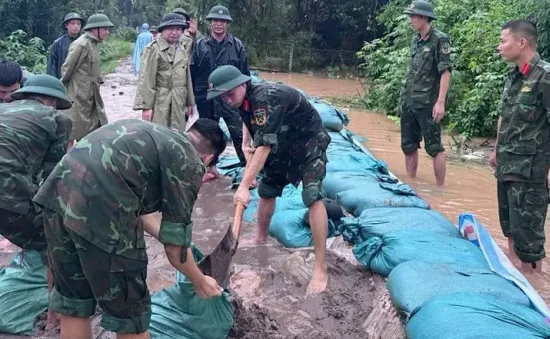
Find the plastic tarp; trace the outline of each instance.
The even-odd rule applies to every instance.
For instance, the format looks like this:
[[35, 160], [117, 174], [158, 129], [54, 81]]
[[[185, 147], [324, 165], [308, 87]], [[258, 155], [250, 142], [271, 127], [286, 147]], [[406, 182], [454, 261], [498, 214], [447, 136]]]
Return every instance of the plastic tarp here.
[[[195, 294], [192, 284], [181, 273], [177, 272], [175, 285], [160, 291], [152, 297], [152, 314], [150, 327], [151, 337], [161, 339], [226, 339], [233, 325], [233, 308], [228, 291], [224, 291], [221, 297], [216, 297], [208, 299], [201, 299]], [[193, 246], [194, 257], [197, 262], [204, 256]]]
[[342, 130], [344, 126], [348, 124], [349, 120], [347, 116], [333, 106], [328, 104], [324, 103], [317, 99], [310, 99], [309, 101], [319, 114], [323, 122], [324, 127], [329, 130], [338, 132]]
[[393, 303], [397, 309], [409, 314], [421, 307], [426, 301], [435, 296], [472, 292], [491, 295], [501, 300], [528, 307], [532, 306], [531, 302], [525, 293], [513, 283], [496, 274], [489, 269], [468, 267], [463, 265], [446, 264], [417, 261], [409, 261], [396, 266], [389, 275], [387, 285]]
[[343, 218], [339, 230], [346, 240], [354, 244], [363, 242], [373, 237], [381, 237], [391, 232], [406, 230], [420, 230], [426, 233], [435, 233], [446, 236], [458, 238], [460, 234], [455, 226], [437, 211], [411, 207], [407, 208], [401, 208], [383, 207], [381, 208], [367, 209], [358, 217], [347, 217]]
[[46, 274], [46, 267], [43, 262], [39, 251], [25, 250], [17, 253], [12, 260], [9, 265], [0, 271], [0, 332], [15, 334], [31, 335], [38, 316], [48, 309], [48, 288]]
[[544, 339], [550, 338], [550, 325], [540, 313], [527, 307], [508, 302], [486, 294], [464, 293], [463, 294], [445, 295], [432, 298], [421, 307], [418, 312], [413, 313], [411, 318], [407, 325], [407, 338], [412, 339], [443, 339], [447, 338], [460, 339]]
[[370, 269], [374, 272], [383, 276], [388, 276], [393, 269], [399, 265], [409, 261], [418, 260], [433, 263], [460, 264], [472, 268], [480, 268], [489, 269], [488, 265], [481, 250], [476, 246], [467, 240], [460, 238], [455, 238], [430, 232], [415, 230], [404, 230], [389, 233], [381, 237], [371, 237], [366, 241], [354, 246], [353, 251], [357, 259], [366, 267]]

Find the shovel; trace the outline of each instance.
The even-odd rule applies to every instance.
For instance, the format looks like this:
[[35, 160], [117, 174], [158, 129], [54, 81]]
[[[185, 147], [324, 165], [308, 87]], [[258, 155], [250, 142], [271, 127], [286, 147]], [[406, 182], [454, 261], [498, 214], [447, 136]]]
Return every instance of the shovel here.
[[225, 289], [229, 283], [229, 270], [233, 255], [234, 255], [237, 249], [240, 233], [243, 214], [245, 207], [241, 202], [238, 202], [235, 211], [234, 219], [232, 227], [229, 227], [226, 233], [212, 253], [204, 257], [197, 265], [203, 274], [213, 277], [221, 287]]

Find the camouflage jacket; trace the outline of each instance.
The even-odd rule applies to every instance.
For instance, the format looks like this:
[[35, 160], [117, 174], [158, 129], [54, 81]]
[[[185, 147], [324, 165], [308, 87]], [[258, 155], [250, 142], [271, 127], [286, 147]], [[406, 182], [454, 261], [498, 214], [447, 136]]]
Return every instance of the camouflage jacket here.
[[67, 88], [67, 93], [70, 99], [73, 104], [71, 108], [65, 112], [71, 119], [73, 123], [73, 129], [70, 138], [78, 140], [98, 127], [106, 124], [108, 120], [106, 115], [103, 101], [100, 94], [101, 72], [101, 63], [99, 50], [97, 45], [101, 41], [86, 32], [70, 45], [68, 55], [62, 67], [61, 72], [62, 76], [61, 80]]
[[411, 57], [406, 78], [406, 82], [401, 94], [401, 102], [416, 108], [425, 108], [434, 106], [439, 95], [440, 81], [440, 76], [443, 71], [447, 70], [451, 70], [450, 56], [451, 48], [448, 37], [443, 33], [431, 27], [427, 40], [422, 40], [419, 34], [415, 34], [412, 40], [411, 47]]
[[177, 50], [160, 35], [145, 48], [141, 58], [141, 65], [133, 110], [153, 109], [153, 122], [169, 127], [184, 131], [186, 123], [186, 107], [195, 105], [188, 55], [182, 42], [177, 43]]
[[205, 169], [200, 156], [188, 140], [184, 133], [138, 119], [127, 119], [111, 123], [91, 133], [77, 143], [67, 154], [40, 188], [33, 201], [60, 214], [65, 226], [105, 251], [134, 259], [146, 260], [144, 231], [138, 216], [158, 211], [163, 212], [159, 237], [160, 242], [190, 247], [192, 226], [191, 215]]
[[71, 120], [54, 109], [35, 100], [21, 100], [0, 105], [0, 179], [1, 183], [0, 208], [22, 214], [27, 214], [30, 203], [38, 188], [37, 175], [41, 172], [44, 179], [48, 176], [66, 152], [68, 139], [71, 128]]
[[291, 87], [282, 84], [270, 83], [249, 84], [245, 100], [240, 110], [242, 120], [253, 138], [255, 147], [270, 146], [271, 152], [266, 162], [268, 166], [272, 167], [276, 166], [287, 172], [287, 178], [290, 183], [298, 183], [301, 178], [301, 174], [297, 172], [298, 166], [307, 160], [324, 154], [330, 142], [330, 137], [323, 125], [319, 114], [302, 93]]
[[539, 182], [545, 183], [550, 161], [550, 63], [541, 60], [538, 54], [520, 70], [518, 67], [514, 67], [509, 73], [504, 89], [501, 102], [499, 106], [499, 112], [502, 119], [496, 151], [497, 159], [496, 177], [501, 181]]

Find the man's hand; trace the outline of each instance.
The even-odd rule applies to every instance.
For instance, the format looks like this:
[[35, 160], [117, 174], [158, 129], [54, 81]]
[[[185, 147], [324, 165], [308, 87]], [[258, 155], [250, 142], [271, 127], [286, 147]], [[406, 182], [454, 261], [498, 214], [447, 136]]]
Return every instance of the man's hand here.
[[[496, 149], [494, 149], [491, 153], [489, 157], [489, 163], [492, 168], [495, 169], [497, 165], [496, 156]], [[550, 173], [549, 174], [550, 176]]]
[[222, 296], [223, 288], [219, 286], [214, 278], [204, 275], [197, 282], [193, 282], [193, 286], [195, 291], [199, 298], [206, 299], [217, 296]]
[[250, 201], [250, 196], [249, 187], [245, 187], [241, 184], [238, 188], [234, 196], [233, 201], [233, 202], [236, 206], [238, 202], [242, 202], [244, 206], [248, 206], [248, 205]]
[[146, 109], [142, 111], [142, 119], [146, 121], [152, 121], [153, 111], [152, 109]]
[[187, 115], [188, 117], [192, 117], [194, 113], [194, 106], [187, 106]]
[[189, 27], [187, 30], [191, 35], [196, 35], [197, 31], [197, 20], [195, 19], [191, 19], [193, 20], [188, 21]]
[[445, 106], [444, 102], [440, 102], [438, 101], [433, 108], [432, 116], [435, 123], [439, 123], [443, 118], [445, 113]]

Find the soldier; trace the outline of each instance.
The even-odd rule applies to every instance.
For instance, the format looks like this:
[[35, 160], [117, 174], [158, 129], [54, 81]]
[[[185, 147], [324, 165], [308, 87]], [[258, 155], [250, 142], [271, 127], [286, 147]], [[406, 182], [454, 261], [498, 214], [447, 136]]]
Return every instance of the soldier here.
[[66, 87], [73, 106], [66, 114], [70, 117], [73, 123], [73, 127], [70, 138], [69, 147], [77, 140], [81, 139], [89, 133], [108, 122], [100, 92], [101, 76], [101, 61], [97, 44], [109, 38], [109, 29], [114, 26], [105, 14], [95, 14], [90, 16], [84, 29], [86, 33], [81, 36], [70, 45], [68, 57], [62, 67], [62, 81]]
[[138, 35], [135, 42], [134, 47], [132, 61], [134, 65], [134, 75], [139, 74], [141, 63], [141, 58], [144, 48], [153, 40], [153, 36], [149, 29], [149, 23], [144, 23], [141, 27], [141, 31]]
[[530, 22], [523, 20], [509, 21], [503, 26], [498, 51], [504, 60], [514, 63], [515, 67], [511, 69], [505, 84], [499, 111], [497, 142], [490, 158], [490, 164], [496, 169], [497, 187], [500, 222], [504, 234], [507, 238], [510, 254], [515, 253], [521, 262], [522, 273], [542, 273], [542, 260], [545, 256], [545, 233], [544, 228], [548, 205], [548, 187], [550, 179], [548, 156], [550, 150], [550, 63], [542, 60], [536, 51], [537, 33], [535, 26]]
[[185, 131], [186, 123], [186, 106], [188, 116], [193, 113], [194, 100], [188, 56], [180, 39], [184, 29], [188, 27], [182, 16], [174, 13], [164, 15], [159, 26], [160, 36], [145, 48], [141, 61], [143, 64], [139, 76], [133, 110], [143, 110], [142, 116], [144, 120]]
[[433, 159], [434, 172], [437, 186], [443, 186], [445, 181], [446, 161], [445, 150], [441, 141], [441, 130], [440, 123], [444, 116], [446, 98], [450, 82], [451, 70], [450, 57], [451, 49], [449, 39], [445, 34], [434, 28], [431, 23], [435, 18], [432, 5], [425, 1], [416, 1], [403, 11], [409, 15], [409, 21], [414, 31], [418, 33], [413, 37], [411, 47], [411, 57], [405, 85], [401, 94], [401, 147], [406, 159], [406, 169], [409, 176], [416, 177], [418, 162], [418, 151], [423, 136], [426, 151]]
[[[49, 75], [35, 75], [30, 77], [25, 86], [12, 94], [13, 102], [0, 105], [0, 177], [2, 181], [0, 199], [0, 234], [17, 246], [42, 252], [45, 265], [47, 247], [41, 210], [32, 204], [31, 199], [38, 190], [40, 181], [48, 176], [66, 152], [68, 139], [72, 121], [55, 109], [66, 109], [71, 106], [63, 85], [59, 80]], [[51, 311], [48, 315], [49, 326], [56, 322]], [[48, 283], [51, 291], [51, 275], [48, 270]], [[40, 171], [42, 178], [38, 179]]]
[[[323, 201], [325, 194], [322, 188], [322, 181], [325, 177], [327, 160], [326, 153], [330, 138], [322, 123], [320, 116], [304, 95], [295, 89], [282, 84], [263, 83], [251, 84], [249, 76], [243, 75], [235, 66], [228, 65], [217, 68], [209, 77], [210, 88], [208, 94], [209, 100], [221, 95], [223, 101], [232, 107], [239, 108], [243, 123], [243, 147], [247, 155], [247, 166], [241, 183], [234, 196], [234, 203], [240, 201], [246, 206], [250, 200], [249, 187], [261, 169], [264, 175], [258, 187], [260, 199], [258, 210], [258, 225], [255, 242], [261, 244], [266, 242], [271, 218], [275, 208], [276, 197], [280, 197], [285, 186], [289, 184], [296, 186], [302, 181], [303, 187], [302, 198], [305, 205], [309, 210], [309, 223], [311, 227], [315, 249], [315, 264], [312, 277], [307, 289], [307, 293], [320, 293], [326, 289], [328, 277], [326, 263], [327, 212]], [[249, 146], [249, 135], [253, 141], [253, 147]]]
[[158, 34], [158, 28], [155, 26], [151, 26], [150, 31], [152, 33], [153, 37], [153, 39], [157, 39], [156, 38]]
[[13, 100], [11, 95], [21, 87], [23, 82], [23, 74], [22, 67], [17, 63], [12, 61], [6, 60], [0, 60], [0, 103], [4, 102], [5, 103], [11, 102]]
[[[215, 164], [226, 145], [225, 136], [217, 123], [200, 118], [186, 133], [137, 119], [128, 119], [111, 123], [89, 134], [75, 145], [56, 167], [35, 196], [34, 202], [43, 206], [46, 238], [48, 243], [48, 253], [54, 278], [54, 289], [50, 297], [50, 308], [61, 314], [61, 337], [67, 338], [92, 339], [89, 318], [94, 314], [98, 302], [103, 312], [101, 324], [106, 330], [116, 332], [118, 337], [150, 338], [148, 330], [151, 316], [151, 301], [146, 282], [147, 270], [147, 257], [144, 230], [163, 243], [168, 261], [191, 281], [198, 296], [204, 298], [222, 295], [222, 289], [213, 278], [203, 275], [194, 261], [190, 247], [192, 238], [192, 210], [199, 190], [206, 165]], [[158, 222], [152, 213], [162, 211], [162, 221]]]
[[196, 20], [192, 20], [186, 11], [182, 8], [177, 8], [172, 12], [180, 15], [184, 17], [186, 22], [188, 23], [188, 28], [184, 32], [181, 37], [181, 41], [184, 45], [190, 59], [191, 59], [193, 51], [193, 46], [197, 39], [198, 32], [197, 28], [197, 24]]
[[48, 58], [47, 73], [57, 78], [61, 78], [61, 68], [67, 57], [70, 44], [78, 38], [81, 28], [84, 24], [84, 20], [78, 13], [68, 13], [64, 18], [62, 25], [63, 29], [67, 31], [63, 36], [55, 40], [50, 49]]
[[[246, 164], [246, 158], [241, 148], [242, 140], [242, 122], [238, 112], [219, 100], [207, 101], [208, 77], [219, 65], [232, 65], [238, 68], [243, 74], [250, 76], [247, 55], [243, 44], [239, 39], [228, 33], [228, 25], [232, 20], [229, 11], [225, 6], [213, 6], [206, 19], [211, 21], [211, 35], [200, 39], [195, 43], [191, 65], [191, 70], [194, 91], [199, 117], [217, 120], [222, 116], [226, 123], [242, 166]], [[216, 168], [209, 168], [204, 181], [215, 179], [219, 176]]]

